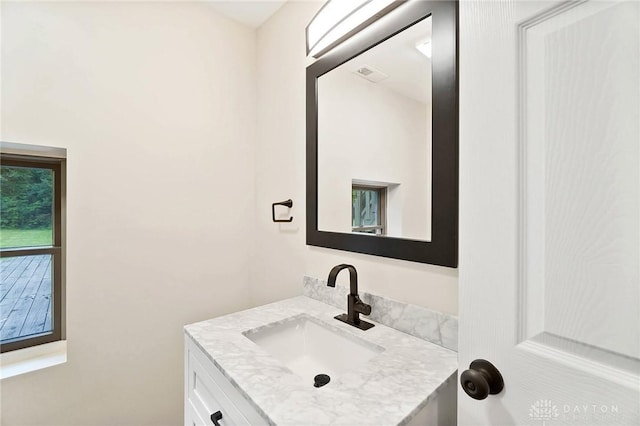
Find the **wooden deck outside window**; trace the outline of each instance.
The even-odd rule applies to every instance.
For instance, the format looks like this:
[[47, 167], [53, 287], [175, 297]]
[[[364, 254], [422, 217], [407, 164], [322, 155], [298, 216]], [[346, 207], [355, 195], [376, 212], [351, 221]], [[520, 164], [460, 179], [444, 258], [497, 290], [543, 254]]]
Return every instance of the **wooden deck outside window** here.
[[[14, 201], [7, 194], [11, 191], [16, 191], [17, 185], [11, 188], [11, 180], [6, 178], [12, 172], [29, 170], [35, 173], [40, 172], [51, 178], [50, 190], [52, 194], [43, 194], [43, 197], [52, 197], [50, 222], [51, 234], [49, 239], [48, 229], [42, 230], [27, 229], [32, 235], [40, 233], [36, 239], [22, 238], [21, 229], [13, 229], [6, 216], [0, 229], [0, 349], [2, 353], [55, 341], [63, 339], [63, 324], [64, 234], [65, 158], [59, 155], [52, 157], [35, 155], [31, 152], [7, 154], [3, 142], [0, 159], [0, 164], [3, 173], [0, 188], [3, 198], [2, 214], [7, 214], [10, 203]], [[22, 197], [18, 202], [28, 206], [39, 201], [36, 193], [34, 199]], [[22, 214], [34, 210], [24, 207], [18, 210]], [[20, 219], [23, 223], [25, 218]]]

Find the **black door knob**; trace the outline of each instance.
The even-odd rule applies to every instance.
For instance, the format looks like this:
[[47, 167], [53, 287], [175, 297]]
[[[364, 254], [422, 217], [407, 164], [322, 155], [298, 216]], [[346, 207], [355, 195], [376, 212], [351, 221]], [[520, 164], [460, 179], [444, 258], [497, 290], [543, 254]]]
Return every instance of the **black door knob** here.
[[460, 382], [463, 389], [470, 397], [479, 400], [485, 399], [490, 394], [494, 395], [499, 393], [504, 389], [504, 384], [502, 376], [497, 368], [488, 361], [481, 359], [477, 359], [471, 363], [469, 369], [461, 373]]

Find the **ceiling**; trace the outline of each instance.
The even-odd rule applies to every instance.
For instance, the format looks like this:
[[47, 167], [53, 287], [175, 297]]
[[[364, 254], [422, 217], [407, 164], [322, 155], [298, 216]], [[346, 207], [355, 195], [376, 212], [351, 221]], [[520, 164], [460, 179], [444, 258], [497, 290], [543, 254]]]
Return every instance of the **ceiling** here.
[[431, 40], [432, 28], [432, 19], [430, 17], [417, 23], [343, 64], [335, 70], [357, 76], [356, 70], [363, 67], [369, 67], [386, 74], [388, 77], [376, 83], [402, 95], [422, 103], [430, 105], [432, 89], [431, 61], [416, 49], [416, 44]]
[[207, 2], [219, 12], [243, 24], [256, 28], [263, 24], [267, 20], [287, 1], [285, 0], [227, 0], [223, 1], [217, 0]]

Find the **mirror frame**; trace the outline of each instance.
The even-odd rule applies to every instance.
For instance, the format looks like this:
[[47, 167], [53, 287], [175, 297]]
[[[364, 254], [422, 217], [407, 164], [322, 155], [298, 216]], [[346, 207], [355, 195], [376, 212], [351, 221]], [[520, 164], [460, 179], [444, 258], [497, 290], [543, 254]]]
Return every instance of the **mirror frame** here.
[[[421, 0], [407, 2], [354, 36], [306, 68], [306, 199], [306, 245], [336, 249], [455, 268], [458, 262], [458, 35], [458, 5], [456, 1], [425, 1]], [[393, 237], [323, 231], [318, 229], [318, 107], [317, 79], [321, 76], [428, 16], [432, 16], [432, 210], [431, 242]]]

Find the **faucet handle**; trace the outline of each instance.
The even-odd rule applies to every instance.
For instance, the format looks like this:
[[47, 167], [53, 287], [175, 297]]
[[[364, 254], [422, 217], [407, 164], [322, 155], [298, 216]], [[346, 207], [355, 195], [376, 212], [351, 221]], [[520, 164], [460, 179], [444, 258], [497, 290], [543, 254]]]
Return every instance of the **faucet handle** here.
[[355, 311], [364, 315], [369, 315], [371, 312], [371, 306], [363, 302], [358, 295], [355, 295], [354, 298], [355, 299], [354, 308]]
[[359, 304], [356, 304], [354, 307], [355, 310], [360, 313], [364, 315], [369, 315], [371, 312], [371, 306], [363, 303]]

